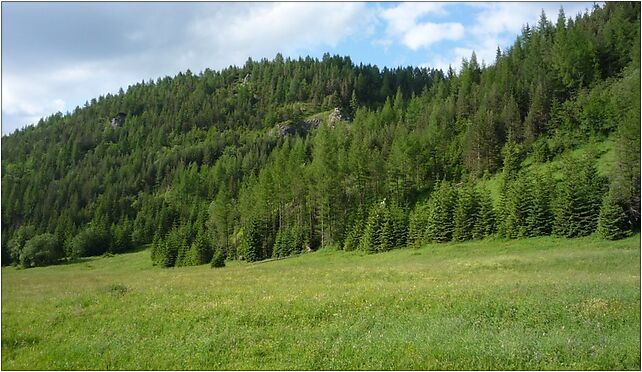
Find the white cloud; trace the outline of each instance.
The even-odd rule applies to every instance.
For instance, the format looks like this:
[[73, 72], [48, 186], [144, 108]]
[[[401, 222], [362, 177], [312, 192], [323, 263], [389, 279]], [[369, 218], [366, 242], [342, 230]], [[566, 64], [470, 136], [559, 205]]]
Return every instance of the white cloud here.
[[417, 25], [417, 19], [428, 14], [443, 15], [447, 14], [445, 10], [446, 3], [416, 3], [403, 3], [393, 8], [386, 9], [381, 12], [381, 16], [387, 23], [387, 32], [391, 34], [402, 34], [410, 30]]
[[386, 35], [376, 43], [383, 45], [388, 45], [397, 40], [407, 47], [413, 50], [428, 47], [433, 44], [445, 40], [458, 40], [464, 36], [464, 27], [461, 23], [445, 22], [447, 23], [421, 22], [420, 18], [429, 15], [438, 16], [443, 16], [447, 15], [446, 9], [447, 3], [403, 3], [398, 6], [381, 11], [380, 16], [386, 23]]
[[464, 35], [464, 26], [459, 23], [423, 23], [417, 25], [406, 32], [401, 39], [403, 43], [411, 49], [416, 50], [423, 47], [427, 47], [437, 42], [444, 40], [460, 40]]

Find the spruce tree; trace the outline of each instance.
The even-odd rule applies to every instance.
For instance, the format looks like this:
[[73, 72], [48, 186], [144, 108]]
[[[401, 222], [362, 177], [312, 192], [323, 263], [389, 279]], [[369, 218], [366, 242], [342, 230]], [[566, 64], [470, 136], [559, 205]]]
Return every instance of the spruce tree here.
[[555, 204], [555, 217], [553, 229], [553, 233], [559, 236], [564, 236], [568, 238], [591, 235], [597, 227], [597, 223], [605, 181], [602, 177], [598, 176], [593, 157], [589, 155], [579, 160], [571, 158], [567, 159], [564, 164], [565, 177], [560, 185]]
[[216, 268], [220, 268], [225, 266], [225, 256], [222, 249], [221, 248], [217, 248], [214, 253], [211, 262], [211, 267]]
[[549, 173], [540, 172], [536, 174], [531, 183], [532, 187], [532, 203], [530, 212], [526, 220], [528, 235], [533, 236], [549, 235], [552, 230], [553, 220], [554, 216], [551, 207], [551, 201], [554, 195], [553, 181]]
[[413, 211], [410, 216], [409, 221], [408, 244], [413, 246], [418, 247], [427, 241], [426, 230], [429, 221], [430, 203], [418, 203]]
[[604, 196], [598, 220], [597, 233], [601, 238], [611, 240], [618, 240], [630, 235], [631, 231], [628, 221], [628, 217], [623, 206], [622, 202], [611, 188]]
[[475, 225], [475, 218], [478, 213], [479, 205], [478, 196], [473, 184], [469, 183], [459, 188], [456, 193], [457, 197], [454, 212], [454, 221], [453, 240], [459, 241], [463, 241], [472, 239]]
[[371, 208], [368, 214], [368, 218], [359, 245], [360, 250], [370, 253], [378, 252], [381, 248], [381, 232], [384, 222], [385, 222], [384, 217], [385, 200], [379, 203], [375, 203]]
[[351, 251], [357, 249], [359, 246], [359, 242], [361, 238], [365, 224], [361, 218], [357, 218], [348, 232], [344, 240], [343, 247], [344, 251]]
[[190, 248], [190, 265], [199, 265], [207, 263], [211, 261], [212, 257], [212, 250], [208, 240], [203, 232], [199, 232], [193, 242]]
[[473, 239], [482, 239], [495, 233], [497, 229], [496, 222], [496, 217], [491, 196], [487, 189], [482, 187], [477, 192], [479, 204], [475, 218], [475, 224], [473, 230]]
[[433, 193], [430, 200], [430, 206], [426, 230], [426, 235], [430, 242], [446, 242], [451, 240], [454, 227], [453, 218], [455, 203], [455, 194], [450, 183], [446, 181], [442, 181]]
[[503, 213], [503, 229], [502, 233], [505, 238], [516, 238], [529, 236], [527, 220], [531, 212], [533, 201], [531, 191], [530, 178], [526, 172], [521, 172], [509, 185], [507, 196], [505, 202]]
[[257, 221], [253, 219], [246, 227], [244, 232], [246, 247], [246, 254], [245, 259], [250, 262], [261, 260], [263, 258], [261, 253], [262, 251], [262, 241], [259, 226]]

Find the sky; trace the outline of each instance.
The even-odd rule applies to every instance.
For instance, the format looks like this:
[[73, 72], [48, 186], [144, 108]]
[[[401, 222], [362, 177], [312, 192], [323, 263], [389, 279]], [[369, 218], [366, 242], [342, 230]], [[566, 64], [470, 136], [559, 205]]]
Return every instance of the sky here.
[[177, 74], [188, 69], [197, 73], [207, 68], [218, 70], [231, 65], [243, 65], [247, 59], [273, 58], [278, 53], [293, 58], [309, 56], [321, 58], [324, 53], [347, 55], [356, 63], [375, 64], [381, 67], [416, 66], [447, 69], [450, 64], [456, 69], [475, 51], [480, 62], [493, 63], [498, 46], [503, 50], [511, 45], [525, 24], [536, 24], [542, 10], [555, 22], [561, 6], [569, 18], [593, 8], [593, 2], [465, 3], [362, 3], [358, 2], [268, 3], [158, 3], [2, 2], [2, 135], [7, 134], [57, 112], [66, 113], [98, 96], [117, 92], [139, 82]]

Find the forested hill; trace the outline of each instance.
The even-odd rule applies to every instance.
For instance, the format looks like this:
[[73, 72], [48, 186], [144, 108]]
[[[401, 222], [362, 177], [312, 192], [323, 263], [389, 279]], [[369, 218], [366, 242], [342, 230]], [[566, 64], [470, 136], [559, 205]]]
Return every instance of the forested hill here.
[[[475, 55], [463, 61], [459, 72], [413, 68], [381, 69], [371, 65], [354, 65], [349, 57], [329, 56], [291, 60], [278, 55], [274, 60], [247, 61], [244, 66], [194, 74], [190, 72], [138, 84], [116, 94], [100, 97], [67, 115], [58, 114], [2, 138], [2, 262], [33, 266], [54, 263], [61, 259], [123, 251], [152, 242], [152, 261], [161, 266], [188, 265], [230, 259], [260, 260], [330, 246], [375, 252], [430, 241], [466, 240], [495, 235], [507, 238], [552, 234], [571, 237], [596, 233], [615, 239], [639, 228], [640, 190], [640, 3], [606, 3], [603, 7], [567, 20], [562, 10], [555, 21], [542, 14], [537, 25], [525, 26], [520, 36], [488, 66], [480, 65]], [[597, 171], [598, 144], [611, 143], [613, 160], [603, 173]]]

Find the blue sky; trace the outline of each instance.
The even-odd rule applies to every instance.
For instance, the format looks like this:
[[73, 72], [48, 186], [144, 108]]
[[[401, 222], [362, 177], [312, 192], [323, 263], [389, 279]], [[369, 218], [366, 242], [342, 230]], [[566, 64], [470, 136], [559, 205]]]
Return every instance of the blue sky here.
[[542, 9], [554, 21], [562, 5], [568, 18], [592, 8], [592, 2], [498, 3], [175, 3], [13, 3], [2, 2], [2, 133], [6, 134], [58, 111], [67, 112], [91, 99], [141, 81], [176, 74], [187, 69], [198, 72], [206, 68], [220, 69], [233, 64], [241, 65], [248, 59], [272, 58], [278, 52], [291, 57], [306, 56], [321, 57], [324, 52], [351, 56], [353, 61], [392, 67], [411, 65], [446, 69], [451, 64], [455, 69], [474, 49], [480, 61], [493, 62], [497, 46], [505, 50], [512, 43], [524, 24], [536, 24]]

